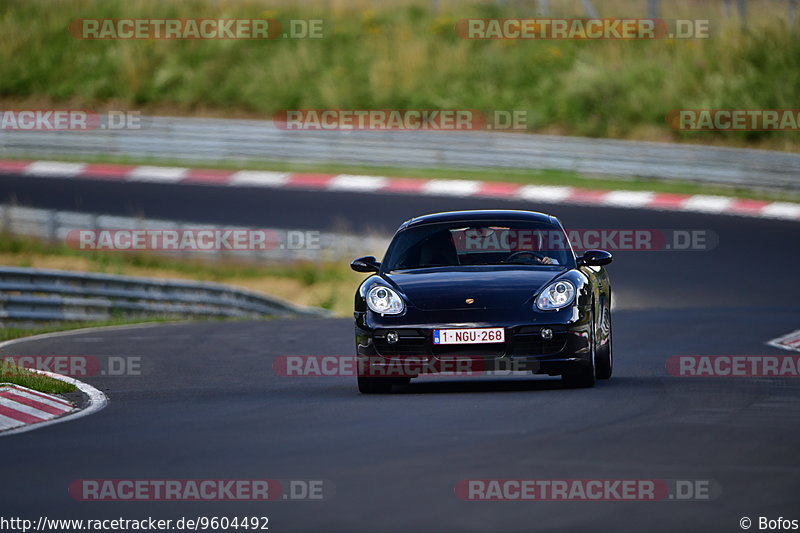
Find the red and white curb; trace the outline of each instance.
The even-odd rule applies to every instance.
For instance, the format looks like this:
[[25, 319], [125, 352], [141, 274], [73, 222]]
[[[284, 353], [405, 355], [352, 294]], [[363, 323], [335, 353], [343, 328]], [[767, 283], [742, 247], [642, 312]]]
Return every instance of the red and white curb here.
[[[6, 409], [0, 409], [0, 437], [25, 432], [63, 422], [70, 421], [98, 412], [107, 406], [109, 402], [108, 397], [103, 392], [88, 384], [71, 377], [43, 370], [33, 369], [30, 370], [74, 385], [85, 397], [85, 406], [78, 408], [63, 398], [35, 391], [14, 384], [0, 383], [0, 406]], [[104, 328], [86, 328], [82, 329], [43, 334], [0, 342], [0, 349], [22, 342], [88, 332]], [[136, 326], [121, 326], [118, 328], [127, 328]]]
[[73, 384], [86, 396], [86, 405], [80, 409], [64, 399], [59, 397], [30, 390], [26, 388], [8, 384], [0, 384], [0, 437], [20, 433], [87, 416], [107, 407], [108, 399], [105, 394], [92, 386], [70, 377], [42, 370], [33, 370], [53, 378]]
[[72, 403], [60, 397], [35, 391], [21, 386], [7, 383], [0, 383], [0, 431], [38, 423], [53, 419], [67, 414], [76, 408]]
[[380, 176], [337, 174], [317, 174], [243, 170], [239, 171], [197, 168], [75, 163], [71, 162], [0, 160], [0, 173], [19, 173], [35, 177], [77, 178], [174, 184], [277, 188], [372, 193], [389, 193], [452, 197], [490, 198], [561, 204], [571, 204], [735, 215], [800, 221], [800, 203], [786, 202], [772, 202], [722, 196], [678, 194], [620, 190], [598, 190], [561, 186], [546, 186], [474, 180], [395, 178]]

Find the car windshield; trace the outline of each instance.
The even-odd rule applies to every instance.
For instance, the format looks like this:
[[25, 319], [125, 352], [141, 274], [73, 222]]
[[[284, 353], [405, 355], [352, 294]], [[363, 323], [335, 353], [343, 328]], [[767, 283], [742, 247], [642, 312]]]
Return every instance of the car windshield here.
[[525, 265], [547, 267], [574, 267], [574, 253], [562, 228], [556, 225], [526, 221], [458, 221], [460, 222], [426, 224], [405, 229], [396, 235], [383, 261], [383, 269], [387, 271], [439, 267], [495, 265]]

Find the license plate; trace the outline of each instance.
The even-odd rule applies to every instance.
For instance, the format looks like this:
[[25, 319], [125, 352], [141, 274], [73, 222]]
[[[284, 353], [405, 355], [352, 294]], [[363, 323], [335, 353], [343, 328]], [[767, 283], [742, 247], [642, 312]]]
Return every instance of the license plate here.
[[437, 345], [466, 344], [501, 343], [505, 341], [504, 332], [504, 328], [473, 328], [471, 329], [450, 329], [434, 330], [433, 335], [433, 343]]

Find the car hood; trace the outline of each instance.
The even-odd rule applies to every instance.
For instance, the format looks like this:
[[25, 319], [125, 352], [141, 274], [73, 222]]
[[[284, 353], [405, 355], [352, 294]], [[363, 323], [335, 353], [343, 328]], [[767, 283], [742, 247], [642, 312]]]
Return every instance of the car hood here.
[[[542, 288], [556, 277], [563, 273], [565, 269], [535, 268], [494, 267], [481, 269], [475, 268], [444, 268], [400, 271], [384, 274], [383, 277], [405, 294], [410, 304], [422, 310], [477, 309], [503, 309], [516, 308], [525, 304]], [[473, 299], [475, 303], [467, 304], [466, 299]]]

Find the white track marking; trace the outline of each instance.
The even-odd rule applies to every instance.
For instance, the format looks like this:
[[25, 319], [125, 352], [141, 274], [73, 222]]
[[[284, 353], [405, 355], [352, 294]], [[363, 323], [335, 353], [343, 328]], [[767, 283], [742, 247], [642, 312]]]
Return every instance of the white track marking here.
[[272, 187], [279, 187], [285, 185], [288, 181], [291, 175], [290, 173], [275, 172], [267, 171], [240, 171], [233, 174], [229, 180], [228, 185], [235, 186], [249, 186]]
[[735, 200], [733, 198], [721, 196], [695, 195], [686, 200], [681, 209], [688, 211], [693, 211], [711, 213], [721, 213], [726, 211]]
[[389, 182], [388, 178], [379, 176], [349, 175], [344, 174], [333, 177], [327, 186], [329, 190], [364, 192], [376, 191], [385, 187]]
[[569, 187], [547, 186], [537, 186], [532, 185], [522, 187], [517, 193], [517, 197], [525, 200], [549, 202], [558, 202], [567, 200], [573, 194], [573, 188]]
[[73, 177], [80, 174], [86, 166], [84, 163], [75, 163], [51, 161], [38, 161], [32, 163], [26, 167], [24, 173], [33, 176], [50, 176]]
[[5, 416], [0, 414], [0, 430], [3, 430], [25, 425], [25, 423]]
[[471, 196], [476, 194], [484, 182], [469, 180], [448, 180], [442, 179], [440, 180], [430, 180], [421, 189], [422, 193], [428, 195], [457, 196]]
[[800, 352], [800, 330], [796, 330], [788, 334], [769, 341], [766, 344], [780, 349]]
[[172, 183], [177, 182], [185, 178], [189, 171], [189, 168], [175, 167], [139, 166], [126, 176], [128, 181], [142, 181], [155, 182]]
[[626, 207], [639, 207], [649, 205], [652, 201], [655, 195], [653, 192], [645, 191], [629, 191], [621, 190], [619, 191], [612, 191], [605, 195], [603, 199], [603, 204]]
[[774, 202], [763, 207], [760, 212], [761, 215], [767, 217], [790, 219], [800, 219], [800, 204], [784, 202]]

